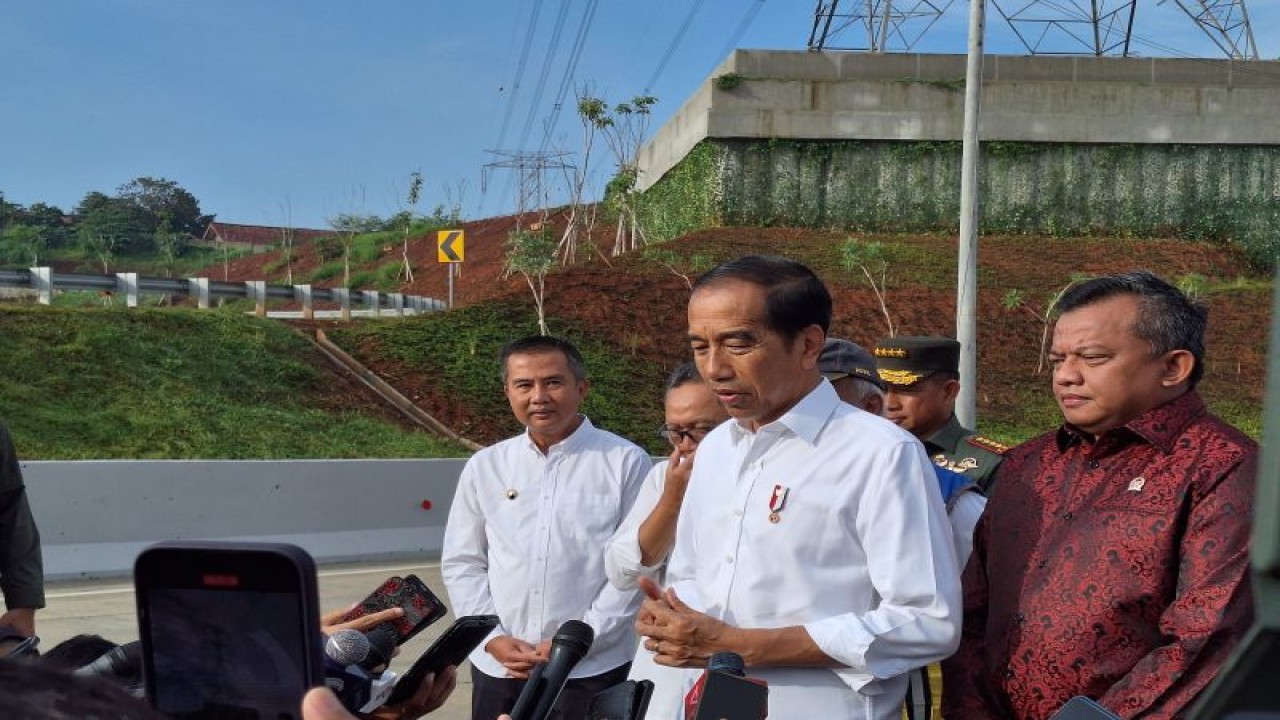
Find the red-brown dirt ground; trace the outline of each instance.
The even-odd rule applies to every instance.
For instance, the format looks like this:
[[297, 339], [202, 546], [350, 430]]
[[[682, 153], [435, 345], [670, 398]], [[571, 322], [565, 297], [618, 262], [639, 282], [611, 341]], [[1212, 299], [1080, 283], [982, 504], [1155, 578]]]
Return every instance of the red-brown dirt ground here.
[[[1185, 241], [1120, 238], [1064, 238], [1029, 236], [989, 236], [981, 238], [979, 258], [979, 415], [983, 418], [1017, 417], [1031, 403], [1044, 412], [1048, 375], [1036, 373], [1043, 322], [1035, 315], [1072, 277], [1147, 268], [1172, 281], [1198, 276], [1218, 289], [1244, 277], [1241, 290], [1217, 289], [1205, 297], [1210, 309], [1208, 376], [1202, 388], [1209, 402], [1260, 407], [1264, 384], [1270, 293], [1234, 253], [1223, 246]], [[877, 299], [862, 272], [841, 266], [840, 248], [850, 232], [791, 228], [717, 228], [701, 230], [656, 247], [658, 252], [635, 251], [612, 258], [613, 227], [598, 227], [592, 236], [596, 250], [571, 267], [555, 269], [547, 278], [546, 314], [596, 328], [623, 351], [668, 367], [685, 357], [684, 310], [690, 279], [716, 262], [750, 253], [781, 254], [799, 259], [814, 268], [830, 285], [835, 303], [832, 333], [869, 346], [887, 331]], [[945, 234], [859, 236], [895, 246], [903, 259], [886, 273], [886, 306], [899, 334], [954, 334], [957, 237]], [[508, 216], [460, 224], [466, 232], [465, 259], [455, 285], [455, 303], [460, 306], [496, 299], [533, 303], [521, 276], [503, 277], [504, 243], [517, 218]], [[433, 388], [428, 378], [379, 357], [364, 356], [360, 359], [441, 420], [481, 443], [493, 442], [511, 432], [509, 418], [479, 418]], [[415, 280], [398, 288], [401, 292], [444, 298], [447, 292], [446, 266], [437, 262], [433, 232], [409, 243]], [[228, 279], [283, 282], [283, 272], [266, 273], [263, 268], [280, 264], [275, 253], [233, 260]], [[321, 263], [311, 246], [295, 249], [294, 276], [302, 276]], [[1022, 292], [1024, 307], [1007, 308], [1004, 300], [1010, 289]], [[398, 261], [402, 249], [396, 243], [379, 263]], [[368, 396], [356, 390], [349, 400], [368, 402]], [[209, 268], [209, 275], [222, 278], [223, 267]]]

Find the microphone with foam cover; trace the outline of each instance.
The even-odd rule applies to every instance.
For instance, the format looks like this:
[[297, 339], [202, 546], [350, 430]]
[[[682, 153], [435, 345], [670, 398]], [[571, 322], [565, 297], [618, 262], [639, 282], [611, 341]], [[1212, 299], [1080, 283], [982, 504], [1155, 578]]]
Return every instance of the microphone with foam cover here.
[[364, 633], [353, 629], [342, 629], [336, 631], [327, 638], [324, 649], [327, 658], [342, 666], [354, 665], [363, 662], [369, 654], [371, 646], [369, 639]]
[[535, 668], [523, 689], [511, 713], [512, 720], [545, 720], [550, 713], [573, 668], [587, 654], [594, 639], [594, 630], [585, 623], [575, 620], [570, 620], [561, 625], [552, 639], [549, 660]]
[[334, 692], [345, 707], [353, 712], [359, 711], [368, 701], [371, 693], [372, 679], [359, 664], [369, 656], [371, 645], [364, 633], [353, 629], [341, 629], [329, 636], [324, 645], [324, 665], [325, 683]]

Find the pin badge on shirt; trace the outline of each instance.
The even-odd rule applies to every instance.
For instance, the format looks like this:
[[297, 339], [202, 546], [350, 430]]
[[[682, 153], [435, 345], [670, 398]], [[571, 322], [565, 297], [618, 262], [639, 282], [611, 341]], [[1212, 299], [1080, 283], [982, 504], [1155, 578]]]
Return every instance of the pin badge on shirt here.
[[769, 508], [770, 512], [768, 518], [771, 523], [779, 523], [781, 519], [781, 512], [784, 508], [789, 490], [789, 488], [776, 484], [770, 497]]
[[1146, 481], [1144, 477], [1139, 476], [1129, 481], [1127, 490], [1130, 492], [1140, 492], [1143, 490]]
[[519, 494], [517, 490], [513, 489], [508, 489], [505, 494], [506, 498], [509, 500], [513, 500], [517, 498]]

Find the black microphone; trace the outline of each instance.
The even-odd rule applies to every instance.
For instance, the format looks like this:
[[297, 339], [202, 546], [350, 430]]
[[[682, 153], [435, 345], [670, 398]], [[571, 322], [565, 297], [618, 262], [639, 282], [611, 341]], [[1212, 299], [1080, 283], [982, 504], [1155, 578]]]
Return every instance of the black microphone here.
[[389, 665], [395, 652], [398, 635], [394, 627], [389, 624], [385, 624], [375, 627], [366, 634], [369, 646], [367, 657], [358, 663], [362, 669], [376, 674], [381, 672], [377, 669]]
[[117, 646], [91, 662], [74, 670], [73, 675], [102, 677], [127, 687], [140, 684], [142, 679], [142, 649], [140, 640]]
[[537, 666], [526, 683], [510, 714], [513, 720], [545, 720], [550, 713], [573, 668], [587, 653], [594, 639], [594, 631], [588, 624], [575, 620], [570, 620], [561, 625], [552, 639], [549, 660]]

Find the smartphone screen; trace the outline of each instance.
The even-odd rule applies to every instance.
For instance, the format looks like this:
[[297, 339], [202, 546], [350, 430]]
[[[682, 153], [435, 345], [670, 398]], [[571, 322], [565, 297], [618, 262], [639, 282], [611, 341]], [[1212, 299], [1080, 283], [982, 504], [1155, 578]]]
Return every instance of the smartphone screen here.
[[280, 546], [226, 545], [219, 547], [153, 547], [141, 555], [135, 569], [148, 698], [158, 710], [175, 718], [256, 718], [282, 720], [299, 717], [300, 700], [307, 688], [322, 683], [320, 634], [316, 607], [314, 566], [302, 550], [280, 551]]

